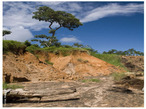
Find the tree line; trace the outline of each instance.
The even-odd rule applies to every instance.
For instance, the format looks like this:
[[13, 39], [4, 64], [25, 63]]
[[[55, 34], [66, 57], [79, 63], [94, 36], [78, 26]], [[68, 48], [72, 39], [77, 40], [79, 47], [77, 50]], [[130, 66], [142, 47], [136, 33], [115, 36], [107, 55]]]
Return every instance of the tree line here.
[[140, 51], [136, 51], [134, 48], [130, 48], [132, 49], [129, 49], [125, 51], [119, 51], [115, 49], [112, 49], [107, 52], [105, 51], [104, 50], [103, 54], [115, 54], [120, 55], [133, 56], [144, 56], [144, 53]]

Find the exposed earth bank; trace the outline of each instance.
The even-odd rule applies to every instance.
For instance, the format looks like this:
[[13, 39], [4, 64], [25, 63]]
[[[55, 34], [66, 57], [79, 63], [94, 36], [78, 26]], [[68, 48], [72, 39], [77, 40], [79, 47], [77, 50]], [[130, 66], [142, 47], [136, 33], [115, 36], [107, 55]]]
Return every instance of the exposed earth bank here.
[[3, 80], [8, 83], [11, 82], [17, 82], [36, 81], [50, 81], [55, 80], [59, 81], [76, 80], [82, 79], [87, 76], [91, 76], [108, 75], [112, 73], [113, 72], [122, 72], [123, 70], [95, 57], [91, 56], [86, 52], [78, 51], [73, 51], [71, 55], [67, 56], [64, 56], [56, 54], [50, 53], [45, 53], [39, 52], [35, 54], [35, 55], [28, 52], [22, 55], [15, 55], [11, 53], [7, 54], [8, 55], [3, 55]]
[[[125, 77], [119, 81], [115, 81], [111, 74], [114, 72], [121, 73], [126, 71], [99, 59], [89, 55], [87, 52], [81, 52], [75, 51], [70, 55], [65, 56], [51, 53], [43, 53], [39, 52], [34, 55], [28, 52], [22, 55], [15, 55], [11, 53], [7, 54], [8, 55], [3, 55], [3, 80], [6, 82], [10, 82], [10, 84], [15, 84], [20, 85], [25, 87], [23, 89], [7, 90], [3, 90], [7, 92], [7, 94], [3, 96], [7, 98], [6, 105], [4, 102], [4, 107], [144, 107], [144, 92], [142, 91], [144, 84], [144, 78], [143, 74], [144, 70], [144, 57], [138, 56], [133, 57], [125, 56], [121, 58], [122, 63], [132, 72], [127, 72]], [[95, 80], [93, 81], [82, 81], [84, 80]], [[94, 81], [98, 79], [100, 81]]]

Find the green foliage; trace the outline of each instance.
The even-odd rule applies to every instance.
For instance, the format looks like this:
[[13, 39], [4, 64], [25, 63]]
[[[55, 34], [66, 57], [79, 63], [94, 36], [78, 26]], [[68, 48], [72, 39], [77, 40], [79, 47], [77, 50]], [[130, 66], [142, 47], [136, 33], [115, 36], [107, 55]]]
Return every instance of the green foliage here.
[[[39, 7], [36, 12], [33, 13], [34, 15], [32, 18], [36, 19], [40, 21], [50, 22], [50, 27], [51, 27], [53, 23], [58, 23], [60, 26], [57, 28], [62, 27], [70, 29], [68, 30], [73, 30], [73, 29], [78, 27], [83, 24], [78, 20], [80, 19], [74, 18], [76, 17], [72, 15], [72, 14], [64, 12], [65, 11], [55, 11], [52, 9], [46, 6], [41, 6], [43, 7]], [[57, 29], [58, 28], [54, 29], [57, 30]]]
[[80, 58], [76, 60], [80, 61], [78, 62], [82, 62], [84, 60]]
[[39, 48], [40, 48], [38, 44], [32, 44], [32, 46]]
[[26, 45], [24, 43], [16, 41], [10, 40], [3, 40], [3, 53], [6, 54], [7, 52], [11, 52], [15, 54], [23, 54], [25, 51]]
[[34, 54], [39, 51], [44, 52], [50, 52], [55, 54], [58, 55], [68, 56], [69, 55], [75, 51], [86, 51], [86, 52], [88, 51], [82, 48], [72, 48], [74, 47], [69, 48], [63, 47], [64, 46], [58, 47], [54, 46], [42, 48], [36, 47], [32, 45], [28, 47], [27, 46], [26, 51], [30, 52]]
[[27, 39], [24, 43], [27, 47], [30, 46], [31, 46], [31, 44]]
[[42, 49], [33, 45], [30, 46], [29, 45], [26, 49], [26, 51], [27, 51], [33, 54], [36, 52], [34, 51], [38, 51]]
[[14, 89], [21, 88], [25, 88], [23, 86], [17, 85], [11, 85], [4, 82], [3, 85], [3, 89]]
[[[52, 9], [51, 8], [46, 6], [41, 6], [43, 7], [39, 7], [36, 12], [33, 12], [33, 14], [34, 14], [32, 18], [41, 21], [49, 22], [50, 23], [49, 28], [50, 28], [49, 32], [50, 34], [51, 32], [52, 36], [40, 35], [36, 35], [35, 38], [37, 38], [32, 40], [32, 41], [36, 41], [41, 43], [41, 46], [46, 47], [54, 46], [59, 47], [61, 46], [61, 43], [59, 43], [57, 38], [55, 36], [55, 32], [62, 27], [67, 28], [70, 30], [74, 30], [72, 29], [77, 28], [82, 25], [84, 25], [78, 20], [80, 19], [74, 18], [76, 17], [72, 15], [72, 14], [64, 12], [65, 11], [56, 11]], [[52, 26], [55, 22], [56, 23], [60, 26], [56, 28], [52, 28]]]
[[73, 51], [79, 50], [77, 51], [88, 51], [82, 48], [72, 48], [74, 47], [70, 48], [62, 47], [57, 47], [53, 46], [51, 47], [47, 48], [49, 47], [43, 48], [41, 49], [55, 53], [56, 52], [68, 51], [72, 52]]
[[84, 79], [86, 80], [82, 80], [82, 82], [96, 82], [96, 83], [100, 82], [100, 79]]
[[113, 65], [121, 67], [125, 69], [126, 70], [127, 70], [125, 66], [121, 63], [121, 56], [114, 54], [99, 54], [93, 53], [95, 54], [90, 54], [93, 56], [105, 61]]
[[3, 36], [10, 34], [11, 34], [11, 31], [5, 30], [3, 30]]
[[46, 63], [52, 65], [53, 65], [53, 63], [47, 60], [45, 60]]
[[72, 46], [68, 45], [64, 45], [61, 47], [70, 48], [74, 48]]
[[111, 75], [115, 81], [119, 81], [126, 76], [124, 73], [112, 73]]
[[108, 52], [104, 51], [103, 54], [114, 54], [121, 55], [134, 56], [143, 56], [145, 54], [142, 52], [134, 50], [134, 48], [130, 48], [132, 49], [129, 49], [125, 51], [120, 51], [113, 49], [109, 50]]
[[83, 47], [83, 45], [78, 43], [74, 43], [73, 46], [75, 47], [79, 47], [77, 48]]
[[42, 43], [41, 44], [41, 46], [46, 47], [54, 46], [58, 47], [61, 46], [61, 43], [59, 43], [57, 38], [54, 36], [38, 35], [35, 36], [36, 39], [32, 39], [31, 41], [34, 41]]

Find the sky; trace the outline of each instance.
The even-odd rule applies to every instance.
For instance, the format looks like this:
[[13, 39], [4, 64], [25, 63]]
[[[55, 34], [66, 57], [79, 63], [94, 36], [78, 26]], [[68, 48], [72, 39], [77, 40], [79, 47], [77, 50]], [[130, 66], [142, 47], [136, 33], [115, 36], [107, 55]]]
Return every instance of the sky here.
[[[144, 51], [144, 2], [101, 2], [97, 1], [91, 2], [68, 2], [70, 1], [60, 2], [55, 1], [49, 2], [21, 2], [23, 1], [18, 2], [10, 1], [12, 2], [4, 1], [3, 4], [3, 30], [8, 30], [12, 31], [12, 34], [4, 36], [4, 40], [15, 40], [23, 42], [27, 40], [33, 39], [35, 35], [43, 34], [48, 35], [49, 27], [48, 29], [49, 23], [32, 19], [33, 14], [36, 10], [36, 7], [43, 6], [48, 6], [56, 11], [58, 10], [67, 12], [72, 14], [81, 21], [83, 25], [71, 31], [65, 28], [61, 28], [57, 30], [55, 35], [61, 44], [66, 44], [71, 45], [74, 43], [79, 43], [84, 45], [88, 45], [101, 53], [112, 49], [121, 50], [123, 51], [132, 48], [139, 51]], [[54, 28], [58, 26], [57, 24], [52, 25]]]

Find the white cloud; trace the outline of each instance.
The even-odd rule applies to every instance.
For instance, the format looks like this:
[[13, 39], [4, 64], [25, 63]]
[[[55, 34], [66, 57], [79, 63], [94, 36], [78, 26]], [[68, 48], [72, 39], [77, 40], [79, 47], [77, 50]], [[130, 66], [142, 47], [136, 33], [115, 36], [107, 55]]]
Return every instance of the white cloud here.
[[65, 37], [59, 40], [62, 42], [69, 43], [81, 42], [81, 41], [74, 37], [69, 37], [71, 38], [67, 37]]
[[131, 4], [133, 3], [125, 5], [120, 5], [116, 3], [112, 3], [112, 4], [105, 5], [105, 6], [98, 7], [90, 11], [84, 13], [84, 17], [81, 17], [81, 22], [86, 23], [84, 22], [89, 22], [93, 21], [98, 20], [105, 17], [117, 15], [129, 15], [135, 13], [143, 13], [144, 9], [144, 5], [142, 4]]
[[33, 36], [31, 32], [27, 29], [25, 29], [21, 26], [17, 28], [13, 28], [10, 30], [12, 33], [8, 35], [5, 35], [3, 38], [6, 40], [14, 40], [18, 41], [23, 42], [32, 38], [33, 38]]

